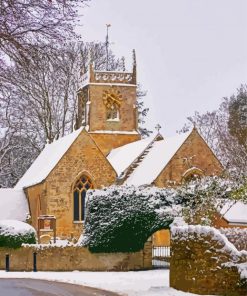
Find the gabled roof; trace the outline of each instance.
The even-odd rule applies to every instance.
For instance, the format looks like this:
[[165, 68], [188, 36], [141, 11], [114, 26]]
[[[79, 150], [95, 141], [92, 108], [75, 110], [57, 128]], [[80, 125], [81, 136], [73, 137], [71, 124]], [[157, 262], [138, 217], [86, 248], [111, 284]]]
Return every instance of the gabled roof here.
[[228, 201], [223, 207], [220, 212], [223, 216], [225, 220], [226, 220], [230, 223], [243, 224], [247, 224], [247, 204], [244, 203], [240, 201]]
[[130, 164], [146, 149], [149, 144], [153, 141], [154, 137], [149, 137], [135, 142], [133, 142], [112, 150], [107, 157], [108, 160], [114, 168], [119, 176], [120, 176], [122, 172], [129, 167]]
[[83, 130], [83, 128], [80, 128], [72, 133], [57, 140], [50, 144], [46, 144], [45, 148], [43, 150], [39, 155], [23, 176], [18, 182], [15, 187], [15, 189], [20, 189], [34, 185], [39, 183], [43, 181], [48, 175], [56, 165], [65, 153]]
[[[173, 137], [162, 139], [159, 137], [155, 139], [151, 138], [134, 142], [113, 150], [108, 156], [107, 158], [118, 173], [118, 177], [125, 172], [126, 172], [127, 168], [134, 164], [134, 169], [125, 181], [124, 184], [138, 186], [146, 184], [151, 184], [158, 176], [174, 155], [191, 133], [191, 130], [190, 132], [179, 134]], [[137, 156], [141, 156], [139, 160]]]
[[0, 218], [1, 220], [6, 219], [10, 219], [14, 220], [25, 221], [27, 216], [29, 213], [28, 201], [27, 200], [23, 190], [17, 190], [10, 188], [2, 189], [1, 187], [0, 192]]

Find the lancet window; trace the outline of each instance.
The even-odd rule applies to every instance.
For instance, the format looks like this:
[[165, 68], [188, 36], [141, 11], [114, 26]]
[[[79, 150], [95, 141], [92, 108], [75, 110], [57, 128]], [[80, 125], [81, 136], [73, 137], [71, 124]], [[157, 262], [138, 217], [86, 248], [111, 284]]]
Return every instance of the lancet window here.
[[87, 190], [94, 188], [91, 180], [88, 176], [84, 175], [80, 177], [80, 178], [76, 183], [74, 187], [73, 194], [73, 200], [74, 210], [73, 215], [74, 221], [84, 221], [85, 219], [86, 198], [86, 194]]

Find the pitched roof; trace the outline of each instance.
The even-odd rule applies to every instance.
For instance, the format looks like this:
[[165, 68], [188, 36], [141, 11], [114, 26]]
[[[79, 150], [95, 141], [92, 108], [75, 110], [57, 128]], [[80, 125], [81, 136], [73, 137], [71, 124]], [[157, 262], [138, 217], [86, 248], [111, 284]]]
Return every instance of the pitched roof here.
[[247, 204], [244, 203], [240, 201], [234, 202], [236, 201], [228, 201], [223, 207], [220, 212], [226, 220], [230, 223], [243, 224], [247, 224]]
[[[158, 176], [174, 155], [191, 133], [191, 130], [190, 132], [179, 134], [173, 137], [163, 139], [157, 138], [156, 139], [150, 138], [131, 143], [123, 146], [119, 148], [113, 150], [107, 157], [110, 162], [118, 173], [118, 177], [125, 172], [127, 168], [134, 164], [134, 170], [128, 177], [123, 184], [139, 186], [146, 184], [151, 184]], [[140, 157], [138, 161], [137, 158], [142, 152], [142, 157]]]
[[29, 213], [28, 201], [27, 200], [23, 190], [16, 190], [11, 188], [3, 189], [1, 187], [0, 192], [0, 218], [1, 220], [6, 219], [10, 219], [14, 220], [25, 221], [27, 216]]
[[72, 133], [57, 140], [50, 144], [46, 144], [45, 148], [43, 150], [29, 168], [23, 176], [18, 182], [15, 187], [15, 189], [20, 189], [34, 185], [42, 182], [56, 165], [59, 161], [75, 140], [79, 135], [84, 128], [80, 128]]
[[112, 150], [107, 157], [108, 160], [112, 165], [116, 171], [119, 177], [123, 171], [128, 168], [131, 163], [143, 152], [152, 141], [155, 137], [148, 137], [148, 138], [133, 142]]

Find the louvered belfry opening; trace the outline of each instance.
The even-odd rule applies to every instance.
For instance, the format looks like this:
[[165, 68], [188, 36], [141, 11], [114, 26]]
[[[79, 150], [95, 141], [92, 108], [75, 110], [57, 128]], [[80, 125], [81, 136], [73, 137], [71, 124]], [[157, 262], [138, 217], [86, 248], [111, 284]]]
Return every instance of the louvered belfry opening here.
[[85, 217], [85, 208], [86, 194], [87, 190], [92, 189], [93, 189], [93, 185], [91, 180], [88, 176], [84, 175], [80, 177], [80, 178], [76, 183], [74, 187], [73, 195], [74, 213], [73, 212], [74, 217], [74, 221], [84, 221]]

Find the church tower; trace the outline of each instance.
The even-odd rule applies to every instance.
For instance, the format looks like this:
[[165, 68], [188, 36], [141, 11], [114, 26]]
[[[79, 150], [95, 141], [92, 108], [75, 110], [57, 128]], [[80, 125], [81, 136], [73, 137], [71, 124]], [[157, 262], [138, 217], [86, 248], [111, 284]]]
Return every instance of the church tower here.
[[133, 68], [132, 72], [106, 71], [96, 71], [91, 63], [88, 71], [89, 72], [82, 77], [82, 84], [78, 92], [78, 107], [77, 128], [84, 125], [88, 132], [93, 138], [105, 155], [109, 153], [111, 149], [136, 141], [140, 139], [140, 135], [138, 131], [138, 113], [136, 105], [137, 96], [136, 95], [137, 90], [136, 79], [136, 64], [135, 53], [133, 50]]

